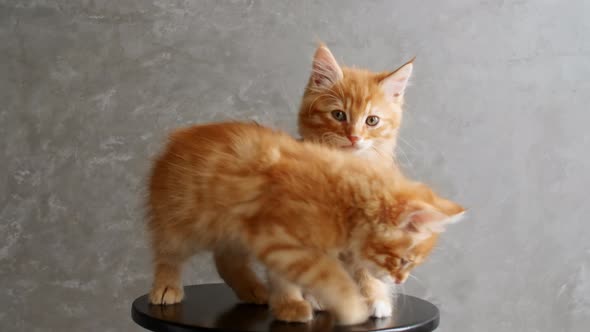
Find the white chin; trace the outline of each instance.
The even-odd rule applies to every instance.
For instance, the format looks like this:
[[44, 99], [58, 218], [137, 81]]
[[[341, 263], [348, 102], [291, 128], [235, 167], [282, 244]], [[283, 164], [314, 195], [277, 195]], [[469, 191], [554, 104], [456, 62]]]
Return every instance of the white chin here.
[[371, 145], [370, 143], [365, 143], [367, 144], [358, 144], [351, 148], [356, 152], [363, 152], [369, 149]]

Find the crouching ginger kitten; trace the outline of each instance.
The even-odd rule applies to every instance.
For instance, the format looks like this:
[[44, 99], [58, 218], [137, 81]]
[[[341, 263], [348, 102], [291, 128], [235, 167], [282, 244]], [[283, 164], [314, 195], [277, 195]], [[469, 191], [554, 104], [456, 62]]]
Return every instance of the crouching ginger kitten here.
[[[302, 289], [310, 293], [335, 314], [340, 324], [355, 324], [365, 321], [372, 313], [353, 276], [348, 271], [362, 265], [378, 278], [390, 276], [399, 283], [406, 279], [410, 270], [421, 262], [433, 247], [437, 237], [446, 225], [458, 219], [464, 213], [461, 206], [437, 196], [427, 186], [405, 179], [399, 174], [346, 153], [312, 143], [298, 142], [286, 134], [253, 124], [237, 123], [222, 123], [190, 127], [173, 133], [165, 151], [155, 162], [149, 185], [149, 231], [154, 255], [155, 277], [149, 300], [155, 304], [172, 304], [182, 300], [181, 269], [184, 262], [199, 251], [213, 250], [219, 273], [243, 301], [264, 302], [268, 299], [271, 309], [278, 319], [289, 321], [309, 321], [312, 317], [312, 307], [301, 296]], [[249, 266], [252, 258], [259, 260], [269, 272], [270, 295]], [[272, 287], [289, 288], [294, 290], [291, 297], [283, 291], [279, 298], [273, 298]], [[350, 270], [338, 257], [347, 256], [346, 264], [356, 266]]]

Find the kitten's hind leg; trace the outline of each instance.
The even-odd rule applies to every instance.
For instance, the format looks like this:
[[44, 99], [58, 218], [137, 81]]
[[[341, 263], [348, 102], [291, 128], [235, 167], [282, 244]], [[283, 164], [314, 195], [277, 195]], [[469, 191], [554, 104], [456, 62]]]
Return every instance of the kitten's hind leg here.
[[268, 275], [270, 286], [270, 297], [269, 302], [270, 308], [273, 314], [277, 319], [288, 322], [305, 322], [310, 321], [313, 317], [313, 309], [309, 302], [303, 298], [301, 288], [276, 274], [269, 272]]
[[152, 229], [152, 244], [154, 271], [154, 280], [149, 297], [151, 304], [160, 304], [167, 305], [180, 302], [184, 296], [184, 291], [182, 285], [182, 268], [187, 259], [194, 255], [198, 250], [193, 243], [179, 239], [175, 233], [161, 231], [156, 234]]
[[264, 304], [268, 303], [268, 291], [266, 286], [258, 277], [252, 269], [252, 258], [248, 252], [242, 248], [235, 246], [225, 246], [216, 249], [214, 252], [214, 258], [217, 270], [220, 276], [234, 291], [240, 300], [250, 303], [260, 304]]
[[270, 271], [309, 291], [330, 310], [335, 313], [340, 323], [346, 325], [355, 324], [363, 322], [369, 317], [370, 313], [366, 304], [356, 284], [337, 259], [322, 252], [298, 245], [283, 238], [281, 242], [270, 241], [265, 237], [253, 240], [258, 258], [268, 267]]

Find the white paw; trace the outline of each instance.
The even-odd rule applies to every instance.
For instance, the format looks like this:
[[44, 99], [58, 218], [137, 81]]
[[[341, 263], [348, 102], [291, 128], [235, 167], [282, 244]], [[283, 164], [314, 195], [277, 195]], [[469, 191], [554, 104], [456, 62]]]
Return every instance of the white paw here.
[[312, 295], [310, 294], [305, 294], [304, 296], [305, 300], [309, 302], [314, 310], [315, 311], [323, 311], [327, 309]]
[[390, 302], [382, 300], [374, 300], [372, 303], [371, 307], [372, 317], [379, 318], [390, 317], [392, 314], [392, 309], [393, 311], [392, 305]]

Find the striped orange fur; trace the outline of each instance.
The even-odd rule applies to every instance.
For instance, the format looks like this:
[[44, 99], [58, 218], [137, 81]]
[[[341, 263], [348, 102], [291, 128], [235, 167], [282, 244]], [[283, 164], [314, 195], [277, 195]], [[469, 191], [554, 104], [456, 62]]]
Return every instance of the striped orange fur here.
[[[199, 251], [213, 250], [220, 275], [231, 285], [241, 299], [253, 302], [266, 302], [268, 294], [265, 287], [251, 269], [250, 263], [255, 257], [269, 270], [271, 286], [294, 291], [291, 297], [270, 298], [271, 308], [279, 320], [304, 321], [311, 319], [311, 307], [301, 296], [301, 289], [311, 293], [336, 315], [341, 324], [362, 323], [371, 313], [354, 278], [338, 257], [345, 255], [350, 266], [361, 266], [377, 276], [389, 275], [401, 281], [429, 250], [443, 228], [464, 210], [459, 205], [439, 197], [424, 185], [407, 180], [400, 173], [387, 171], [382, 165], [369, 163], [348, 153], [311, 143], [296, 141], [286, 134], [253, 124], [239, 123], [220, 123], [190, 127], [174, 132], [164, 152], [155, 162], [149, 184], [149, 217], [148, 226], [154, 257], [154, 281], [149, 300], [155, 304], [172, 304], [182, 300], [181, 269], [187, 259]], [[282, 301], [291, 303], [288, 312], [275, 304]]]

